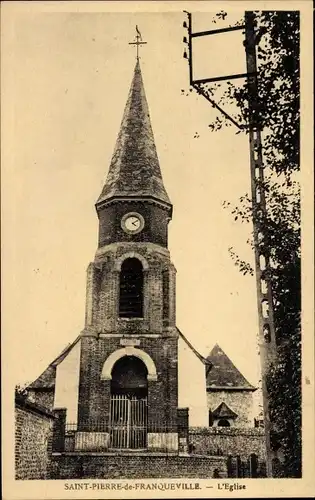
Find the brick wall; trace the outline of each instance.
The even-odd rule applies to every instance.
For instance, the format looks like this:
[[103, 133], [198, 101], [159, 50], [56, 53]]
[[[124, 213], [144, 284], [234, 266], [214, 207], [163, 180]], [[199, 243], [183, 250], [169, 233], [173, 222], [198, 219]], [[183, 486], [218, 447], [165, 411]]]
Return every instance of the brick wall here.
[[[84, 430], [80, 424], [89, 420], [108, 421], [110, 394], [110, 381], [101, 379], [102, 368], [109, 355], [121, 347], [119, 338], [128, 335], [140, 339], [139, 348], [147, 353], [154, 361], [157, 371], [157, 380], [149, 380], [148, 393], [149, 421], [169, 423], [170, 431], [177, 428], [178, 385], [177, 374], [178, 352], [178, 335], [175, 325], [175, 277], [176, 271], [170, 260], [169, 251], [161, 246], [148, 242], [111, 243], [97, 251], [94, 263], [89, 265], [87, 276], [87, 295], [86, 330], [81, 342], [81, 349], [78, 415], [80, 430]], [[139, 319], [118, 317], [120, 264], [126, 256], [138, 258], [142, 262], [144, 277], [144, 317]], [[163, 317], [163, 305], [168, 302], [168, 318]], [[163, 274], [167, 270], [168, 286], [163, 288]]]
[[[162, 333], [166, 326], [175, 327], [175, 268], [171, 262], [168, 250], [155, 244], [149, 243], [125, 243], [114, 243], [99, 250], [96, 254], [95, 262], [89, 265], [87, 275], [86, 326], [90, 331], [109, 333]], [[144, 262], [144, 285], [143, 294], [144, 298], [143, 309], [143, 316], [142, 320], [118, 318], [120, 261], [125, 255], [132, 256]], [[169, 283], [164, 292], [162, 286], [163, 280], [162, 276], [164, 271], [168, 271]], [[168, 302], [168, 317], [163, 316], [163, 305]]]
[[59, 479], [92, 478], [124, 479], [129, 478], [133, 479], [156, 478], [211, 478], [215, 476], [215, 470], [219, 472], [219, 477], [223, 478], [227, 477], [227, 465], [225, 457], [168, 456], [150, 456], [146, 455], [130, 456], [98, 456], [91, 454], [63, 454], [53, 458], [54, 478]]
[[15, 475], [16, 479], [45, 479], [49, 478], [50, 472], [50, 457], [52, 441], [52, 432], [54, 417], [52, 413], [41, 407], [23, 398], [17, 397], [15, 403]]
[[[167, 246], [167, 228], [169, 220], [169, 210], [157, 205], [146, 202], [132, 201], [124, 202], [121, 201], [105, 206], [98, 211], [99, 221], [99, 248], [114, 242], [123, 242], [127, 241], [134, 242], [146, 242], [150, 241], [165, 247]], [[121, 228], [121, 219], [127, 212], [135, 212], [139, 213], [144, 217], [145, 223], [143, 230], [137, 234], [128, 234]]]
[[211, 455], [220, 453], [225, 456], [231, 455], [246, 458], [253, 453], [257, 454], [260, 459], [264, 460], [265, 454], [264, 429], [251, 428], [253, 429], [229, 428], [218, 427], [204, 428], [197, 428], [189, 428], [189, 441], [192, 446], [193, 444], [193, 453], [198, 454], [206, 454]]
[[[168, 422], [170, 431], [177, 428], [178, 387], [177, 372], [178, 353], [177, 348], [177, 338], [168, 337], [162, 338], [147, 338], [140, 338], [140, 344], [139, 348], [146, 352], [154, 361], [157, 372], [157, 380], [148, 380], [148, 394], [149, 422], [164, 424]], [[81, 348], [80, 378], [79, 387], [79, 424], [91, 420], [98, 420], [107, 421], [109, 414], [110, 388], [110, 381], [101, 379], [102, 368], [109, 355], [121, 347], [119, 338], [111, 337], [105, 338], [83, 337]]]
[[207, 398], [208, 408], [213, 411], [223, 402], [225, 402], [229, 408], [235, 412], [239, 416], [233, 420], [233, 426], [238, 427], [253, 427], [254, 423], [253, 412], [253, 395], [252, 391], [244, 391], [240, 390], [236, 391], [230, 390], [225, 390], [219, 391], [211, 391], [207, 392]]

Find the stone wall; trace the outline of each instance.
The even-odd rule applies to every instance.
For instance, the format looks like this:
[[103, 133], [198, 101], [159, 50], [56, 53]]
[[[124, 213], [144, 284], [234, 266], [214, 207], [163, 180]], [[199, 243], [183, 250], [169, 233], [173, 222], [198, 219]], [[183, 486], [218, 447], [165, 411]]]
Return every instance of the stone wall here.
[[236, 427], [245, 427], [250, 428], [254, 426], [253, 411], [253, 395], [252, 391], [238, 390], [218, 390], [214, 391], [208, 390], [207, 395], [207, 400], [208, 408], [213, 411], [223, 402], [233, 411], [239, 416], [234, 420], [232, 425]]
[[116, 479], [173, 478], [208, 478], [217, 477], [217, 472], [221, 478], [227, 477], [227, 462], [225, 457], [170, 456], [129, 455], [119, 456], [84, 454], [65, 454], [53, 456], [53, 467], [54, 471], [53, 475], [55, 479], [99, 478]]
[[257, 454], [260, 460], [265, 460], [264, 430], [255, 428], [247, 429], [219, 427], [201, 428], [196, 427], [189, 429], [189, 438], [190, 448], [194, 454], [211, 455], [221, 454], [226, 457], [229, 455], [236, 456], [238, 455], [242, 458], [247, 458], [253, 453]]
[[15, 475], [16, 479], [45, 479], [49, 478], [50, 470], [50, 459], [53, 423], [55, 418], [53, 414], [46, 409], [36, 404], [21, 397], [17, 396], [15, 403]]

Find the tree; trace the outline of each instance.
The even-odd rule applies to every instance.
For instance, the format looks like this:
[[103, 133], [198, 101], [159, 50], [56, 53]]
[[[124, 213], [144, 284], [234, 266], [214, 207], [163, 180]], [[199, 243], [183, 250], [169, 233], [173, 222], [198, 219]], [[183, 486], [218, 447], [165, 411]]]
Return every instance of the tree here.
[[[277, 361], [268, 375], [267, 384], [270, 397], [270, 417], [273, 424], [274, 433], [271, 437], [272, 444], [275, 449], [281, 447], [283, 462], [279, 475], [285, 477], [301, 477], [301, 336], [300, 323], [301, 301], [300, 208], [300, 191], [298, 181], [300, 158], [299, 140], [300, 134], [300, 125], [299, 28], [299, 12], [274, 11], [272, 12], [256, 12], [256, 32], [260, 41], [257, 49], [259, 93], [258, 114], [260, 127], [263, 131], [263, 153], [267, 174], [263, 186], [266, 196], [267, 214], [260, 214], [253, 205], [248, 194], [241, 195], [238, 206], [232, 208], [228, 201], [224, 204], [230, 208], [235, 219], [245, 223], [251, 222], [254, 212], [263, 228], [264, 238], [260, 243], [261, 249], [268, 248], [272, 263], [270, 279], [272, 283], [277, 350]], [[225, 109], [231, 110], [232, 117], [246, 128], [248, 120], [248, 92], [247, 85], [237, 86], [228, 81], [226, 84], [194, 85], [195, 89], [202, 95], [207, 94]], [[230, 249], [232, 257], [242, 273], [253, 273], [251, 266], [239, 257], [234, 250]], [[219, 114], [209, 128], [214, 131], [218, 131], [224, 126], [232, 126], [231, 122]]]

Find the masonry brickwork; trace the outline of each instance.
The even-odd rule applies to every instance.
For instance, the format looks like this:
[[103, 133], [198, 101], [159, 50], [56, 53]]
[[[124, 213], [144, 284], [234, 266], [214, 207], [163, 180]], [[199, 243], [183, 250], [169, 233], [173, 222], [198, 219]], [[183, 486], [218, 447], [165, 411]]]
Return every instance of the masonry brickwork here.
[[[170, 259], [169, 251], [152, 243], [130, 243], [126, 242], [112, 244], [98, 250], [94, 262], [89, 265], [87, 273], [86, 328], [89, 334], [94, 333], [141, 333], [166, 333], [167, 328], [175, 329], [175, 288], [176, 270]], [[123, 260], [129, 257], [136, 257], [142, 262], [144, 274], [144, 313], [143, 318], [137, 319], [120, 318], [118, 313], [119, 301], [119, 275]], [[169, 281], [168, 286], [163, 289], [163, 273], [165, 269], [169, 271], [168, 277]], [[163, 305], [166, 301], [169, 305], [169, 313], [167, 317], [163, 316]]]
[[[223, 402], [227, 404], [227, 406], [237, 414], [237, 418], [233, 419], [232, 425], [241, 428], [249, 428], [254, 426], [253, 407], [253, 397], [252, 392], [239, 390], [219, 390], [215, 391], [207, 392], [207, 398], [208, 408], [213, 411]], [[213, 425], [217, 425], [215, 421]]]
[[[93, 421], [107, 423], [109, 418], [110, 388], [111, 380], [103, 380], [101, 376], [104, 363], [110, 354], [121, 348], [120, 337], [99, 338], [89, 337], [83, 337], [82, 341], [80, 370], [81, 368], [79, 391], [79, 412], [78, 425], [83, 431], [88, 421], [92, 425]], [[168, 422], [168, 428], [170, 432], [177, 427], [178, 385], [177, 376], [177, 364], [178, 358], [176, 338], [161, 336], [157, 338], [139, 338], [140, 342], [139, 348], [149, 354], [155, 364], [157, 372], [157, 380], [148, 380], [148, 422], [164, 424]], [[160, 346], [163, 341], [163, 347]]]
[[52, 461], [53, 478], [58, 479], [92, 478], [105, 479], [136, 479], [155, 478], [159, 479], [164, 478], [174, 479], [179, 478], [196, 478], [200, 479], [218, 477], [227, 478], [227, 465], [225, 457], [169, 456], [128, 455], [118, 456], [99, 456], [91, 454], [65, 454], [53, 456]]
[[250, 429], [240, 428], [215, 427], [207, 428], [193, 427], [189, 429], [189, 443], [192, 445], [193, 453], [204, 455], [213, 455], [220, 454], [226, 457], [229, 455], [236, 456], [238, 455], [242, 458], [247, 459], [253, 453], [257, 454], [260, 460], [265, 461], [265, 453], [264, 430], [255, 428]]
[[[168, 423], [169, 432], [175, 431], [177, 427], [178, 383], [177, 367], [178, 363], [178, 335], [175, 325], [175, 285], [176, 271], [170, 260], [169, 251], [153, 243], [125, 242], [123, 243], [113, 243], [97, 251], [95, 261], [88, 266], [87, 276], [86, 325], [81, 341], [81, 352], [78, 414], [79, 428], [83, 430], [88, 422], [97, 421], [108, 422], [110, 407], [110, 380], [104, 380], [101, 375], [105, 361], [113, 353], [122, 347], [121, 338], [137, 338], [137, 347], [149, 355], [155, 364], [158, 380], [148, 380], [148, 422], [154, 422], [155, 425]], [[142, 262], [144, 274], [144, 307], [143, 318], [120, 318], [118, 313], [119, 295], [119, 275], [122, 262], [129, 257], [136, 257]], [[166, 287], [164, 270], [168, 271], [167, 276], [168, 282]], [[165, 315], [165, 306], [167, 302], [167, 315]]]
[[17, 397], [15, 403], [15, 475], [16, 479], [46, 479], [50, 477], [50, 464], [53, 424], [55, 419], [54, 415], [45, 409], [21, 397]]
[[[169, 210], [164, 207], [152, 202], [151, 203], [138, 201], [128, 201], [112, 203], [104, 207], [99, 210], [99, 248], [114, 242], [151, 242], [166, 248], [168, 240], [168, 214]], [[145, 225], [142, 231], [135, 235], [127, 234], [123, 230], [121, 226], [121, 219], [127, 212], [134, 212], [141, 213], [145, 220]]]

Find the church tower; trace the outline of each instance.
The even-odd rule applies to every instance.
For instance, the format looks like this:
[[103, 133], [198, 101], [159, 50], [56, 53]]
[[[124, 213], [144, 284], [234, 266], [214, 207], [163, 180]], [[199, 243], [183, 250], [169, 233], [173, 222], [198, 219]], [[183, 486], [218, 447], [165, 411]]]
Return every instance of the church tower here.
[[94, 261], [88, 265], [85, 327], [81, 336], [77, 429], [79, 434], [100, 430], [99, 425], [108, 432], [108, 447], [137, 448], [154, 447], [161, 437], [168, 438], [169, 447], [177, 449], [178, 370], [178, 335], [175, 324], [175, 268], [171, 261], [168, 246], [168, 224], [172, 216], [172, 206], [164, 186], [154, 139], [139, 61], [138, 57], [116, 144], [105, 184], [95, 206], [99, 221], [98, 246]]

